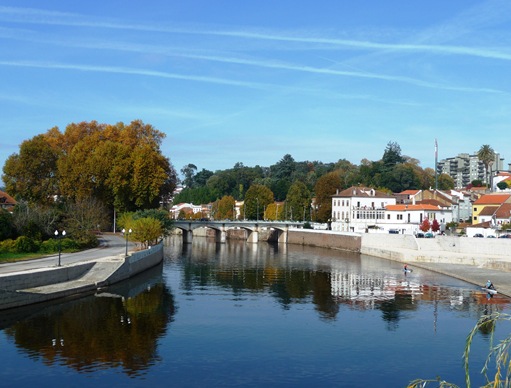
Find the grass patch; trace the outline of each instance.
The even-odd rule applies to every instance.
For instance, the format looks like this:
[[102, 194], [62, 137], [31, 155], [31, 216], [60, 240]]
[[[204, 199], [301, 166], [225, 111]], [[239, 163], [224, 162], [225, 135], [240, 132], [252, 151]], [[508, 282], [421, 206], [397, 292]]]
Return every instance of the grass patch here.
[[47, 253], [0, 253], [0, 263], [9, 263], [29, 260], [41, 258], [45, 257], [50, 255]]

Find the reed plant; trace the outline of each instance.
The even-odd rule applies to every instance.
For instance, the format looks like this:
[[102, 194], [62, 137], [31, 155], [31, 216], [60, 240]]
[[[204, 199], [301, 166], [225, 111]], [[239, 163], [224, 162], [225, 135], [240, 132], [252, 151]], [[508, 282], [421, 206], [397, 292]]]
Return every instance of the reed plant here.
[[[489, 351], [481, 372], [487, 382], [481, 387], [488, 388], [507, 388], [511, 387], [511, 364], [509, 354], [511, 343], [511, 334], [496, 344], [494, 340], [494, 328], [498, 321], [511, 321], [511, 315], [502, 313], [495, 313], [488, 315], [483, 315], [478, 321], [467, 337], [463, 357], [463, 364], [465, 375], [465, 380], [466, 388], [471, 388], [471, 384], [469, 370], [470, 353], [473, 340], [475, 336], [478, 332], [490, 333], [490, 344]], [[410, 382], [407, 388], [424, 388], [432, 386], [443, 388], [461, 388], [457, 385], [443, 380], [439, 377], [435, 379], [417, 379]], [[495, 367], [490, 376], [490, 364], [494, 359]]]

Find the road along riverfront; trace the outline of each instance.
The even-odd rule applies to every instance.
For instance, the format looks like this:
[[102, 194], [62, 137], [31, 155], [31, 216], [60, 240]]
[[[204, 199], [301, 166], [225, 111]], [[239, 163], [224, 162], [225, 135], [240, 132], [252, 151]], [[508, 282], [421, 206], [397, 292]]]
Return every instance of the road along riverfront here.
[[[99, 238], [100, 242], [100, 246], [96, 248], [74, 253], [61, 253], [61, 265], [67, 265], [75, 263], [99, 259], [110, 256], [117, 256], [125, 253], [126, 245], [126, 241], [123, 237], [113, 234], [102, 234]], [[0, 274], [4, 274], [38, 269], [56, 267], [58, 264], [58, 255], [53, 255], [38, 259], [0, 264]], [[128, 248], [133, 249], [135, 245], [128, 241]]]

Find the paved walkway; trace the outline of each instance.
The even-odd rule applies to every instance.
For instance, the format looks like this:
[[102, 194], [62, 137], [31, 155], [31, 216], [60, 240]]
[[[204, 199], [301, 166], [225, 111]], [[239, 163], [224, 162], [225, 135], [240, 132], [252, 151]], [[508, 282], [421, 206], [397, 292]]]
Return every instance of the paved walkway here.
[[500, 270], [495, 270], [468, 265], [459, 264], [437, 263], [422, 263], [410, 262], [409, 266], [411, 268], [415, 267], [422, 268], [447, 275], [482, 287], [489, 279], [493, 283], [500, 294], [511, 297], [511, 273]]
[[[431, 257], [433, 261], [417, 261], [414, 258], [418, 251], [402, 249], [398, 251], [408, 258], [407, 262], [410, 268], [422, 268], [450, 276], [482, 287], [489, 279], [494, 284], [499, 294], [511, 297], [511, 273], [509, 266], [505, 266], [501, 269], [493, 269], [476, 265], [466, 264], [459, 264], [459, 262], [470, 262], [470, 260], [466, 260], [460, 255], [455, 253], [437, 252], [428, 252], [427, 255]], [[434, 259], [440, 257], [446, 258], [446, 256], [453, 256], [447, 258], [450, 262], [439, 262]], [[426, 253], [422, 250], [421, 254]], [[493, 256], [491, 259], [495, 259]]]

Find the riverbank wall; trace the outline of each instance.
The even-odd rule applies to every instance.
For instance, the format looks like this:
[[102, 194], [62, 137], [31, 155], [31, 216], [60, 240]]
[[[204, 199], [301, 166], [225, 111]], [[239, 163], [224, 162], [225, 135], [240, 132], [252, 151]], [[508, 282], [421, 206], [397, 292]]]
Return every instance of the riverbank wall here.
[[323, 247], [344, 250], [407, 263], [440, 263], [468, 265], [511, 272], [511, 240], [505, 239], [493, 239], [446, 236], [438, 236], [434, 238], [417, 238], [413, 235], [368, 233], [364, 234], [344, 232], [298, 229], [290, 229], [287, 243]]
[[71, 264], [58, 267], [39, 269], [0, 275], [0, 310], [18, 307], [73, 296], [94, 293], [101, 289], [134, 276], [161, 263], [163, 259], [163, 242], [146, 250], [135, 252], [127, 257], [123, 255], [108, 257], [87, 262]]

